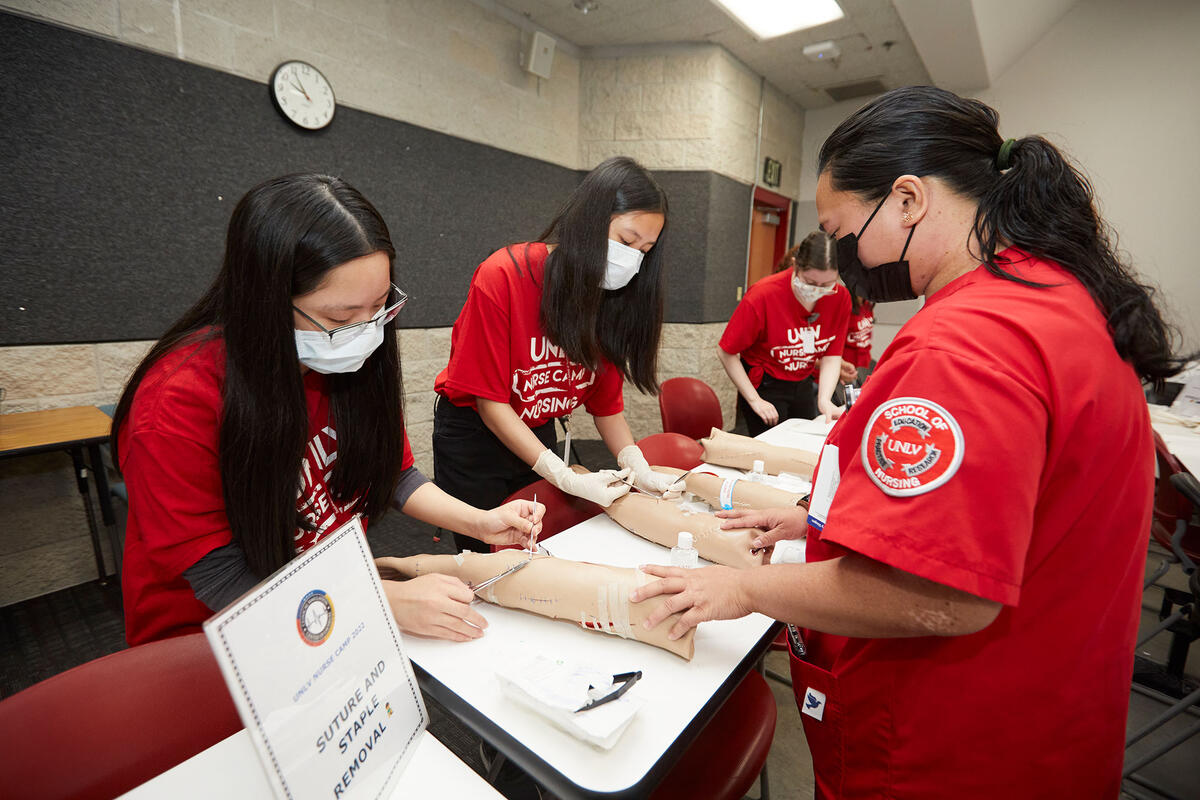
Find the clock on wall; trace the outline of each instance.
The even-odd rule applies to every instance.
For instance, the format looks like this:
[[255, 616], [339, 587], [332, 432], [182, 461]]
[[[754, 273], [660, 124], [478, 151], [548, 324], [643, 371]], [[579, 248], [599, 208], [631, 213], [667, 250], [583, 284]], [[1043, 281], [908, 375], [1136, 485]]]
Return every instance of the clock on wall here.
[[318, 69], [303, 61], [293, 60], [280, 64], [273, 72], [269, 86], [272, 101], [278, 111], [290, 122], [303, 129], [314, 131], [322, 129], [331, 124], [336, 108], [336, 101], [331, 84]]

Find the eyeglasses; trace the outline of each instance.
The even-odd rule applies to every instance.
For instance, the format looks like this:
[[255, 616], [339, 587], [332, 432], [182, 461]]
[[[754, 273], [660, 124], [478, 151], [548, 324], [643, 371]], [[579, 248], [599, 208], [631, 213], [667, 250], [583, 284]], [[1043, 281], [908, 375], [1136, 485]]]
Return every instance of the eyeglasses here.
[[293, 309], [315, 325], [328, 336], [332, 345], [343, 344], [356, 338], [363, 333], [374, 328], [383, 326], [395, 319], [401, 309], [408, 302], [408, 296], [398, 287], [391, 283], [391, 290], [383, 308], [368, 320], [352, 323], [329, 330], [319, 322], [299, 308], [293, 304]]

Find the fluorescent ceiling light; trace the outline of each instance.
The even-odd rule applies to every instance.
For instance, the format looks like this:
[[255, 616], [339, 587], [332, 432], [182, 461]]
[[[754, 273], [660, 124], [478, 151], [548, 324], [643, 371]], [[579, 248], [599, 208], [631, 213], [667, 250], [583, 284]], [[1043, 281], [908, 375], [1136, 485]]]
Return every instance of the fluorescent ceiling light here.
[[759, 40], [766, 40], [804, 29], [818, 26], [842, 18], [844, 13], [835, 0], [712, 0]]

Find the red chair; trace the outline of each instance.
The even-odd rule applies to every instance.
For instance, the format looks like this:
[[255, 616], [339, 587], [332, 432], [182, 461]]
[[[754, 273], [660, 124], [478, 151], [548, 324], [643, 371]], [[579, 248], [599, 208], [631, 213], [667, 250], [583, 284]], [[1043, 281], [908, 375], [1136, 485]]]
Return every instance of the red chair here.
[[133, 647], [84, 664], [39, 683], [0, 702], [0, 730], [7, 732], [0, 753], [0, 773], [9, 787], [22, 796], [42, 798], [105, 799], [123, 794], [235, 733], [243, 727], [205, 636], [199, 633]]
[[676, 432], [694, 439], [707, 438], [712, 428], [723, 429], [723, 419], [720, 401], [712, 388], [699, 379], [688, 377], [670, 378], [661, 384], [658, 397], [663, 428], [664, 432]]
[[[536, 494], [537, 502], [546, 506], [546, 510], [543, 520], [543, 528], [538, 541], [543, 541], [602, 512], [602, 507], [589, 501], [563, 492], [543, 478], [523, 488], [504, 499], [506, 503], [518, 499], [533, 500]], [[506, 549], [522, 549], [516, 545], [499, 546], [493, 544], [490, 551], [495, 552]]]
[[704, 797], [708, 800], [733, 800], [744, 797], [756, 779], [761, 776], [759, 800], [765, 800], [769, 797], [765, 764], [775, 731], [777, 713], [774, 695], [759, 673], [750, 671], [673, 769], [651, 794], [652, 800], [669, 800]]
[[1147, 587], [1164, 574], [1171, 563], [1182, 563], [1185, 572], [1191, 574], [1200, 561], [1200, 526], [1191, 523], [1193, 508], [1192, 504], [1172, 483], [1172, 476], [1187, 474], [1186, 469], [1170, 451], [1161, 436], [1155, 431], [1154, 437], [1158, 474], [1155, 489], [1151, 535], [1170, 555], [1146, 584]]
[[637, 442], [638, 446], [650, 465], [688, 470], [700, 465], [703, 461], [703, 447], [693, 438], [679, 433], [665, 432], [648, 436]]

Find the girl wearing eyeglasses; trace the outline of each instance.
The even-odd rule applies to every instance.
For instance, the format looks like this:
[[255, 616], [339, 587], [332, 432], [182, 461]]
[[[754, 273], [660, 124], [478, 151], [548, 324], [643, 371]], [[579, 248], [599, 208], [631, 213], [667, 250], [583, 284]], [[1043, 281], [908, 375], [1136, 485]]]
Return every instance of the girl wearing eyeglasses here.
[[[616, 156], [598, 165], [583, 180], [539, 239], [497, 250], [476, 269], [465, 305], [454, 325], [448, 366], [435, 380], [434, 481], [452, 495], [472, 504], [492, 505], [541, 477], [564, 491], [606, 506], [630, 489], [621, 479], [629, 476], [640, 489], [660, 493], [672, 488], [675, 478], [652, 471], [634, 441], [623, 412], [623, 383], [627, 380], [646, 393], [657, 391], [656, 367], [663, 312], [663, 242], [666, 229], [667, 197], [648, 173], [631, 159]], [[581, 406], [591, 413], [601, 437], [623, 470], [577, 475], [555, 451], [554, 422]], [[480, 549], [478, 541], [456, 536], [460, 548]]]
[[[392, 506], [415, 518], [492, 543], [521, 543], [539, 529], [543, 507], [522, 500], [485, 512], [449, 497], [416, 471], [403, 423], [401, 373], [393, 320], [407, 299], [392, 281], [394, 250], [385, 221], [360, 193], [340, 179], [312, 174], [274, 178], [251, 189], [236, 206], [228, 228], [223, 265], [212, 287], [160, 339], [132, 375], [114, 415], [114, 457], [126, 480], [130, 499], [123, 570], [126, 635], [131, 645], [193, 631], [208, 617], [357, 514], [374, 521]], [[456, 640], [478, 638], [487, 622], [469, 607], [474, 594], [458, 579], [432, 576], [383, 584], [400, 628], [412, 633]]]
[[[832, 238], [815, 231], [786, 253], [777, 272], [753, 284], [738, 304], [718, 344], [718, 356], [738, 392], [738, 406], [753, 437], [788, 418], [812, 419], [820, 412], [828, 419], [837, 418], [842, 411], [831, 400], [837, 386], [852, 301], [847, 289], [838, 283], [837, 259]], [[815, 373], [819, 377], [816, 386], [811, 378]]]

